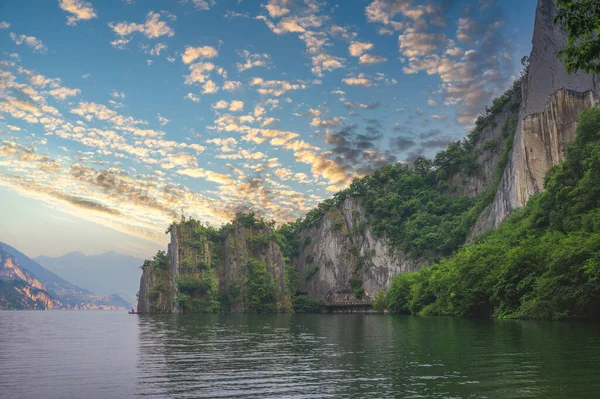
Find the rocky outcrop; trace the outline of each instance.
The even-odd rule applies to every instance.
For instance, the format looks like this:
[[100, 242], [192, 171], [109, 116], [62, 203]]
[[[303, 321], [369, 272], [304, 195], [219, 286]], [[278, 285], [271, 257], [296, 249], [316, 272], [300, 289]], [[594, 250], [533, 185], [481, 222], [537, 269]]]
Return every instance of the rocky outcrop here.
[[[273, 241], [272, 230], [262, 222], [247, 226], [237, 220], [222, 229], [222, 236], [210, 237], [207, 229], [196, 220], [190, 219], [170, 226], [171, 237], [164, 265], [156, 260], [144, 263], [138, 296], [138, 313], [182, 313], [186, 311], [186, 305], [182, 303], [182, 293], [178, 284], [178, 278], [191, 278], [195, 281], [209, 281], [214, 279], [219, 291], [212, 296], [219, 297], [222, 302], [226, 302], [227, 310], [233, 312], [246, 312], [249, 308], [248, 298], [245, 291], [248, 285], [250, 260], [255, 260], [264, 265], [271, 281], [276, 287], [275, 309], [280, 312], [292, 311], [291, 296], [286, 282], [284, 257], [278, 244]], [[200, 293], [196, 299], [205, 300], [206, 294]]]
[[597, 105], [600, 92], [600, 85], [598, 79], [584, 73], [568, 74], [555, 53], [564, 46], [567, 39], [565, 31], [552, 23], [556, 13], [555, 0], [539, 0], [537, 8], [529, 70], [523, 85], [523, 99], [520, 110], [518, 124], [512, 151], [493, 202], [482, 214], [473, 229], [472, 237], [502, 222], [513, 209], [524, 206], [530, 197], [543, 189], [543, 179], [549, 168], [563, 160], [565, 146], [573, 139], [579, 114], [585, 109]]
[[300, 277], [296, 291], [307, 294], [311, 299], [322, 299], [328, 302], [338, 302], [354, 298], [357, 290], [364, 289], [364, 296], [371, 299], [377, 291], [389, 287], [392, 277], [396, 274], [417, 269], [421, 263], [402, 256], [400, 252], [392, 250], [385, 238], [376, 238], [371, 231], [368, 218], [357, 198], [347, 198], [341, 205], [330, 210], [315, 227], [305, 230], [302, 234], [304, 244], [296, 261]]

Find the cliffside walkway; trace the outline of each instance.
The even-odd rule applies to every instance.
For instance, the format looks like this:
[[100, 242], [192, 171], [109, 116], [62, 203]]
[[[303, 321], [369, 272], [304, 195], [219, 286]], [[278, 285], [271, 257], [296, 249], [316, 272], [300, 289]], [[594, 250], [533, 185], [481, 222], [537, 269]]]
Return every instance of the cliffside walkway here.
[[325, 307], [327, 312], [332, 313], [367, 313], [372, 312], [373, 300], [369, 298], [364, 299], [341, 300], [325, 301]]

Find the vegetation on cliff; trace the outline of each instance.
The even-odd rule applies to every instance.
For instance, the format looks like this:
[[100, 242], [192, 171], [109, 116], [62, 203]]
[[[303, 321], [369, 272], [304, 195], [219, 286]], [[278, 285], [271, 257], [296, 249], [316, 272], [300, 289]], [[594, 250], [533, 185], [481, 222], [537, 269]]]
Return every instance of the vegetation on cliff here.
[[480, 238], [475, 244], [464, 247], [452, 257], [416, 272], [397, 275], [385, 297], [390, 312], [429, 315], [444, 315], [546, 319], [591, 318], [600, 316], [600, 171], [600, 109], [589, 109], [581, 115], [575, 140], [568, 147], [565, 161], [548, 172], [545, 181], [545, 191], [532, 197], [525, 207], [515, 212], [499, 227]]
[[[275, 231], [273, 222], [268, 222], [252, 213], [237, 213], [232, 222], [217, 228], [204, 225], [198, 220], [182, 217], [181, 221], [172, 223], [165, 233], [173, 235], [175, 245], [168, 251], [176, 251], [176, 255], [159, 250], [152, 260], [146, 261], [143, 267], [144, 277], [150, 286], [143, 300], [149, 303], [148, 310], [157, 313], [171, 312], [174, 306], [184, 313], [207, 313], [230, 312], [271, 313], [291, 310], [290, 285], [286, 268], [287, 262], [278, 245], [285, 247], [287, 242], [285, 237]], [[278, 279], [281, 275], [285, 276], [286, 283], [282, 288], [278, 283]]]
[[[402, 163], [382, 167], [366, 177], [354, 180], [348, 188], [335, 194], [332, 199], [325, 200], [303, 218], [293, 223], [284, 225], [280, 230], [289, 242], [298, 243], [301, 232], [317, 225], [330, 210], [339, 206], [349, 197], [358, 198], [368, 214], [373, 233], [388, 240], [394, 250], [400, 250], [410, 258], [432, 261], [448, 256], [465, 243], [469, 231], [482, 211], [493, 199], [509, 157], [517, 125], [521, 96], [522, 75], [507, 91], [493, 101], [493, 105], [477, 118], [474, 129], [464, 140], [451, 143], [446, 150], [439, 152], [434, 159], [418, 158], [410, 165]], [[505, 142], [493, 179], [483, 192], [475, 196], [451, 195], [447, 181], [449, 177], [460, 172], [472, 176], [477, 176], [481, 173], [477, 159], [483, 150], [493, 151], [498, 142], [483, 142], [481, 136], [484, 129], [491, 127], [500, 113], [507, 113], [509, 116], [501, 127], [501, 139]], [[288, 249], [288, 256], [293, 257], [296, 249]]]

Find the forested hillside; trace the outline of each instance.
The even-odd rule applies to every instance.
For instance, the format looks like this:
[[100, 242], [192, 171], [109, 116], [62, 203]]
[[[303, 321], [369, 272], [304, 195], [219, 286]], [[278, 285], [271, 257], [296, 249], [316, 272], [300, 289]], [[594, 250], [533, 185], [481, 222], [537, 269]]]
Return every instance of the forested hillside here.
[[484, 235], [475, 244], [466, 246], [451, 257], [416, 272], [396, 275], [387, 295], [382, 291], [378, 296], [377, 306], [381, 309], [388, 307], [391, 312], [427, 315], [445, 315], [543, 319], [596, 318], [600, 313], [600, 109], [585, 110], [580, 119], [575, 140], [568, 147], [565, 161], [548, 172], [545, 181], [545, 191], [532, 197], [524, 208], [516, 211], [496, 229]]

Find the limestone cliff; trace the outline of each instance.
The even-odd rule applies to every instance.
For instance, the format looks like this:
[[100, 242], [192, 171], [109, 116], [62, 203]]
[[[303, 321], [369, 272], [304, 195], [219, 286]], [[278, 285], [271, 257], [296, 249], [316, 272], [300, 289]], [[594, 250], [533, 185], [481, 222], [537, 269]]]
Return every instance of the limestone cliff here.
[[389, 287], [392, 276], [399, 273], [414, 270], [419, 266], [418, 261], [408, 259], [390, 247], [385, 238], [376, 238], [370, 228], [369, 219], [357, 198], [347, 198], [340, 206], [332, 209], [325, 215], [317, 226], [306, 230], [301, 233], [303, 245], [295, 262], [300, 275], [297, 291], [306, 294], [313, 299], [322, 299], [328, 302], [338, 302], [364, 296], [371, 299], [376, 291]]
[[569, 75], [555, 53], [564, 46], [567, 39], [565, 32], [552, 22], [556, 13], [555, 0], [539, 0], [536, 15], [529, 70], [523, 85], [523, 99], [520, 110], [518, 124], [512, 151], [493, 202], [482, 214], [474, 227], [472, 235], [477, 235], [489, 228], [494, 227], [504, 220], [511, 210], [523, 206], [532, 195], [543, 190], [543, 178], [549, 168], [563, 160], [565, 146], [574, 138], [577, 119], [581, 111], [597, 104], [600, 87], [598, 79], [582, 73]]
[[[226, 311], [237, 312], [250, 312], [257, 311], [256, 306], [272, 306], [272, 311], [284, 312], [291, 311], [291, 298], [285, 274], [285, 261], [280, 247], [274, 240], [272, 226], [268, 226], [264, 221], [248, 220], [235, 220], [230, 224], [218, 230], [206, 227], [196, 220], [191, 219], [172, 225], [169, 231], [171, 238], [164, 260], [157, 258], [144, 264], [139, 293], [138, 313], [176, 313]], [[255, 292], [255, 288], [266, 293], [264, 297], [258, 297], [263, 294]], [[261, 281], [262, 287], [253, 287], [257, 281]]]

